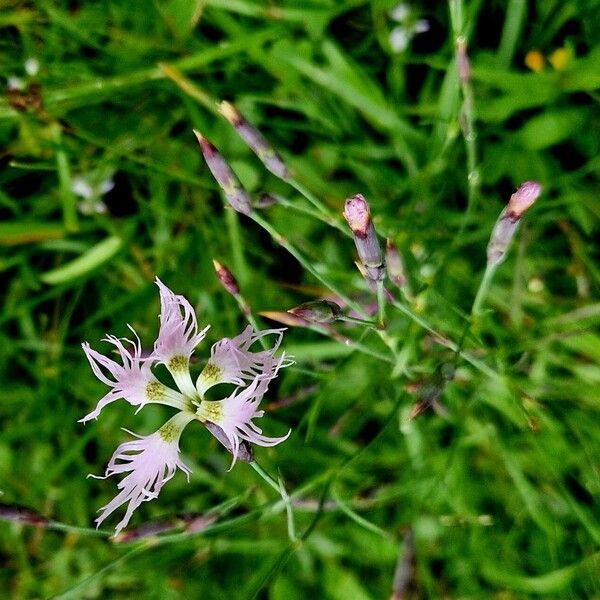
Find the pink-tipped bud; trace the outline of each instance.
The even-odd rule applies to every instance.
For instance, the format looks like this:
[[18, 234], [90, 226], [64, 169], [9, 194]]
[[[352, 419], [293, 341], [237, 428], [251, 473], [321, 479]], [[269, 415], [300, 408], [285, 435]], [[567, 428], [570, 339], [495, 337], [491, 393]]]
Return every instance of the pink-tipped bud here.
[[510, 217], [516, 219], [520, 219], [525, 212], [529, 209], [540, 196], [542, 191], [542, 187], [540, 183], [536, 181], [526, 181], [512, 194], [507, 207], [507, 211]]
[[457, 67], [460, 81], [464, 84], [468, 83], [470, 81], [471, 75], [470, 63], [467, 52], [467, 44], [465, 38], [461, 37], [457, 41]]
[[312, 323], [331, 323], [339, 319], [341, 312], [341, 307], [337, 304], [328, 300], [323, 299], [319, 300], [306, 302], [288, 310], [288, 313]]
[[214, 145], [201, 134], [198, 130], [193, 130], [196, 136], [206, 163], [214, 177], [233, 209], [248, 216], [252, 211], [250, 199], [239, 180], [223, 157]]
[[390, 280], [397, 285], [398, 288], [402, 288], [407, 284], [406, 272], [403, 259], [398, 250], [391, 239], [387, 239], [386, 248], [386, 263], [387, 273]]
[[234, 128], [240, 136], [263, 163], [268, 170], [281, 179], [286, 180], [289, 178], [289, 172], [281, 157], [273, 148], [260, 131], [245, 119], [231, 103], [224, 101], [219, 104], [219, 111]]
[[235, 277], [227, 267], [216, 260], [213, 259], [213, 264], [217, 277], [226, 291], [235, 297], [240, 295], [240, 291], [238, 283]]
[[528, 208], [535, 202], [542, 192], [542, 185], [535, 181], [527, 181], [521, 185], [511, 197], [507, 205], [501, 213], [494, 226], [487, 249], [487, 257], [489, 265], [496, 265], [500, 263], [505, 259], [508, 248], [515, 234], [521, 219]]
[[382, 279], [385, 275], [382, 252], [372, 221], [370, 214], [369, 206], [365, 198], [360, 193], [346, 200], [343, 214], [347, 221], [352, 231], [356, 248], [360, 259], [365, 268], [368, 278], [375, 281]]

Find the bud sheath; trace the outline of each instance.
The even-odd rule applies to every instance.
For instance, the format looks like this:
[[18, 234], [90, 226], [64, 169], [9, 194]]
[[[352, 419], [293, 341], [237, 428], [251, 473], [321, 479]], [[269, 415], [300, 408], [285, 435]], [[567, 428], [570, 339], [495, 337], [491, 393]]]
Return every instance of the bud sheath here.
[[391, 239], [387, 239], [386, 248], [386, 261], [387, 273], [390, 280], [396, 284], [399, 288], [403, 288], [406, 284], [407, 281], [406, 276], [406, 272], [403, 259], [398, 250]]
[[240, 292], [238, 283], [235, 277], [227, 267], [216, 260], [213, 259], [213, 263], [216, 275], [226, 291], [235, 297], [239, 296]]
[[507, 205], [501, 213], [494, 226], [487, 249], [487, 255], [488, 265], [493, 266], [500, 264], [505, 259], [507, 250], [515, 234], [521, 219], [528, 208], [535, 202], [542, 192], [542, 187], [537, 181], [527, 181], [521, 185], [518, 189], [511, 197]]
[[385, 273], [381, 248], [372, 221], [370, 214], [369, 206], [365, 198], [360, 193], [345, 201], [344, 215], [353, 233], [354, 240], [359, 257], [364, 266], [368, 278], [375, 281], [383, 279]]
[[288, 313], [312, 323], [331, 323], [339, 319], [341, 312], [341, 307], [337, 304], [331, 301], [323, 299], [304, 303], [287, 311]]
[[201, 150], [208, 167], [222, 190], [233, 209], [248, 216], [252, 211], [250, 199], [239, 180], [223, 157], [214, 145], [203, 136], [198, 130], [193, 130], [196, 136], [200, 145]]
[[281, 157], [273, 148], [260, 131], [245, 119], [231, 103], [224, 101], [219, 104], [219, 111], [234, 128], [240, 136], [263, 163], [268, 170], [278, 177], [285, 180], [289, 179], [289, 172]]

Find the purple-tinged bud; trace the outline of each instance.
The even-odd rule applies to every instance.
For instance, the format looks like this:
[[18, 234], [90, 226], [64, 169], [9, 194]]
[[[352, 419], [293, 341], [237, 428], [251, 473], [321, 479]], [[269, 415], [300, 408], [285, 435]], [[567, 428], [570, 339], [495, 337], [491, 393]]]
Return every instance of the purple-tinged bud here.
[[206, 163], [218, 184], [222, 190], [233, 209], [248, 216], [252, 210], [250, 198], [239, 180], [223, 157], [214, 145], [203, 136], [198, 130], [193, 130], [196, 136]]
[[542, 191], [542, 187], [540, 183], [536, 181], [527, 181], [520, 186], [515, 193], [512, 194], [507, 206], [507, 211], [510, 217], [516, 219], [520, 219], [524, 213], [528, 210], [540, 196]]
[[245, 119], [231, 103], [224, 101], [219, 104], [219, 111], [234, 128], [240, 136], [263, 163], [268, 170], [278, 177], [284, 180], [289, 179], [289, 172], [281, 157], [273, 148], [260, 131]]
[[218, 520], [219, 514], [216, 512], [206, 514], [190, 513], [182, 516], [186, 524], [185, 531], [188, 533], [196, 533], [204, 530]]
[[279, 199], [276, 195], [268, 193], [262, 193], [258, 199], [255, 203], [255, 207], [262, 209], [281, 203]]
[[456, 47], [457, 51], [457, 67], [460, 81], [464, 84], [468, 83], [470, 81], [471, 75], [470, 63], [467, 52], [467, 44], [465, 38], [461, 37], [457, 41]]
[[386, 261], [387, 273], [390, 280], [397, 285], [398, 288], [402, 288], [407, 284], [406, 272], [403, 259], [398, 250], [391, 239], [387, 239], [386, 248]]
[[502, 211], [495, 224], [491, 234], [487, 249], [487, 255], [488, 265], [498, 265], [505, 259], [508, 248], [518, 228], [521, 218], [528, 208], [535, 202], [542, 192], [542, 186], [537, 182], [533, 181], [529, 181], [522, 184], [518, 189], [511, 197], [507, 205]]
[[331, 323], [339, 319], [341, 312], [341, 307], [337, 304], [329, 300], [321, 299], [322, 300], [311, 301], [303, 303], [298, 306], [288, 310], [288, 313], [312, 323], [320, 323], [322, 324]]
[[216, 275], [226, 291], [235, 297], [239, 296], [240, 292], [239, 286], [237, 280], [228, 268], [216, 260], [213, 259], [213, 263]]
[[353, 233], [355, 245], [360, 259], [365, 268], [368, 278], [375, 281], [383, 279], [385, 275], [382, 252], [371, 218], [368, 204], [365, 198], [360, 193], [345, 201], [344, 215]]
[[50, 523], [48, 519], [40, 514], [28, 508], [17, 505], [0, 504], [0, 521], [5, 521], [37, 526], [44, 526]]
[[[221, 427], [209, 421], [204, 421], [203, 424], [214, 437], [232, 454], [232, 447], [231, 442]], [[237, 452], [237, 459], [249, 463], [254, 460], [254, 453], [251, 444], [245, 440], [240, 440], [239, 448]]]

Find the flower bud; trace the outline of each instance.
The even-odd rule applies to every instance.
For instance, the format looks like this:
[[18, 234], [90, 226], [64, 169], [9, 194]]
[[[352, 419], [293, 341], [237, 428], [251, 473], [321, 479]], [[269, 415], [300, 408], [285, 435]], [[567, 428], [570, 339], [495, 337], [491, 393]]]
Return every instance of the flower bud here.
[[287, 311], [288, 313], [312, 323], [331, 323], [337, 320], [341, 314], [341, 307], [337, 304], [328, 300], [323, 299], [304, 303]]
[[541, 194], [542, 190], [542, 187], [540, 183], [536, 181], [527, 181], [520, 186], [515, 193], [512, 194], [507, 207], [507, 211], [509, 216], [514, 219], [520, 219], [527, 209], [531, 207]]
[[457, 63], [457, 67], [460, 81], [464, 84], [468, 83], [470, 81], [471, 75], [470, 63], [467, 52], [467, 46], [465, 38], [461, 37], [457, 41], [456, 49]]
[[46, 526], [50, 521], [42, 515], [28, 508], [18, 505], [0, 504], [0, 521], [4, 521], [20, 523], [37, 526]]
[[240, 292], [239, 286], [237, 280], [228, 268], [216, 260], [213, 259], [213, 263], [216, 275], [223, 286], [227, 292], [233, 296], [239, 296]]
[[392, 239], [387, 239], [386, 248], [386, 261], [387, 273], [390, 280], [398, 286], [398, 288], [403, 288], [406, 284], [407, 281], [405, 268], [403, 259], [398, 250], [391, 240]]
[[208, 167], [222, 190], [233, 209], [248, 216], [252, 211], [250, 199], [239, 180], [223, 157], [214, 145], [203, 136], [198, 130], [193, 130], [196, 136], [200, 145], [201, 150]]
[[268, 170], [281, 179], [286, 180], [289, 178], [289, 172], [281, 157], [273, 148], [259, 130], [246, 120], [231, 103], [224, 101], [219, 104], [219, 111], [234, 128], [240, 136], [263, 163]]
[[354, 235], [354, 240], [359, 257], [364, 266], [368, 278], [376, 281], [382, 279], [385, 275], [382, 252], [371, 218], [368, 204], [365, 198], [360, 193], [345, 201], [344, 215]]
[[521, 219], [526, 210], [535, 202], [541, 193], [543, 187], [537, 182], [533, 181], [529, 181], [522, 184], [515, 193], [513, 193], [507, 205], [501, 213], [494, 226], [487, 249], [487, 257], [489, 265], [496, 265], [501, 263], [505, 259], [507, 250], [515, 234]]

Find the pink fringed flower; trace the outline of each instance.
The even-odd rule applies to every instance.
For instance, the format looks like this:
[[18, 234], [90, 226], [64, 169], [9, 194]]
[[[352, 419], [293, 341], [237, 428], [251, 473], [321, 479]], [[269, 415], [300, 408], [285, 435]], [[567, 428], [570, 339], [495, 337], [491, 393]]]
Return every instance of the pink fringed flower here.
[[203, 421], [208, 421], [217, 425], [221, 428], [230, 444], [233, 456], [232, 469], [238, 457], [241, 440], [245, 440], [251, 443], [263, 446], [273, 446], [285, 441], [290, 434], [291, 430], [283, 437], [272, 438], [262, 435], [262, 431], [252, 420], [263, 416], [264, 410], [258, 410], [258, 406], [268, 389], [270, 381], [276, 377], [279, 369], [284, 365], [285, 358], [280, 358], [277, 362], [271, 357], [270, 364], [265, 366], [265, 370], [270, 374], [257, 375], [247, 387], [237, 389], [225, 399], [216, 401], [203, 401], [197, 411], [198, 417]]
[[[196, 385], [199, 394], [204, 395], [209, 388], [220, 383], [228, 383], [241, 386], [259, 376], [269, 376], [280, 366], [273, 359], [282, 339], [284, 329], [273, 329], [256, 332], [249, 325], [242, 333], [233, 338], [223, 338], [211, 347], [211, 357], [198, 378]], [[254, 352], [250, 351], [251, 346], [264, 337], [272, 334], [277, 336], [274, 345], [271, 349]], [[287, 361], [283, 366], [287, 366], [291, 363]]]
[[[178, 467], [189, 476], [190, 471], [179, 458], [179, 439], [185, 427], [193, 420], [203, 423], [233, 454], [233, 464], [238, 460], [251, 460], [251, 453], [241, 451], [242, 442], [271, 447], [285, 440], [290, 435], [272, 438], [264, 436], [253, 420], [262, 416], [264, 411], [257, 409], [271, 382], [278, 374], [279, 369], [292, 363], [283, 355], [274, 357], [282, 341], [283, 330], [277, 329], [255, 332], [250, 326], [234, 339], [225, 338], [213, 345], [209, 361], [194, 385], [190, 372], [190, 358], [196, 347], [204, 338], [208, 327], [200, 329], [191, 304], [182, 296], [175, 294], [157, 278], [161, 301], [160, 330], [151, 355], [143, 359], [141, 345], [136, 335], [136, 342], [109, 335], [104, 340], [114, 345], [121, 359], [120, 363], [94, 350], [85, 342], [83, 348], [95, 375], [111, 389], [98, 403], [95, 409], [80, 421], [85, 422], [98, 416], [105, 405], [122, 398], [139, 409], [150, 403], [169, 405], [179, 411], [156, 432], [148, 436], [140, 436], [119, 446], [110, 461], [103, 478], [122, 473], [128, 473], [118, 484], [119, 494], [101, 510], [101, 516], [95, 521], [99, 525], [122, 504], [127, 504], [125, 515], [117, 527], [117, 532], [126, 526], [136, 508], [143, 502], [156, 498], [164, 484], [173, 477]], [[234, 393], [221, 400], [205, 400], [205, 391], [218, 383], [232, 383], [238, 386]], [[159, 381], [151, 370], [159, 362], [167, 367], [179, 389], [175, 390]], [[269, 335], [276, 335], [274, 347], [254, 352], [249, 349], [255, 342]]]
[[[93, 411], [79, 421], [84, 423], [92, 419], [96, 419], [105, 406], [121, 398], [125, 399], [131, 404], [141, 409], [145, 404], [158, 401], [180, 408], [184, 407], [184, 396], [160, 383], [152, 373], [150, 369], [150, 363], [141, 359], [141, 346], [138, 338], [136, 342], [126, 339], [120, 339], [108, 334], [104, 341], [111, 343], [115, 346], [120, 356], [122, 364], [116, 362], [91, 348], [87, 342], [82, 345], [83, 349], [95, 375], [101, 381], [112, 388], [99, 402]], [[123, 342], [128, 342], [132, 347], [132, 352], [124, 346]], [[106, 375], [103, 369], [111, 375], [112, 380]]]
[[97, 527], [121, 505], [128, 503], [124, 517], [116, 527], [116, 534], [127, 525], [134, 511], [142, 503], [156, 498], [164, 484], [172, 478], [179, 467], [189, 478], [191, 471], [179, 458], [179, 439], [184, 428], [195, 416], [190, 413], [180, 412], [169, 420], [156, 432], [148, 436], [139, 436], [131, 432], [137, 439], [121, 444], [114, 453], [108, 465], [103, 479], [116, 474], [130, 473], [116, 485], [121, 490], [117, 496], [101, 509], [101, 514], [96, 520]]

